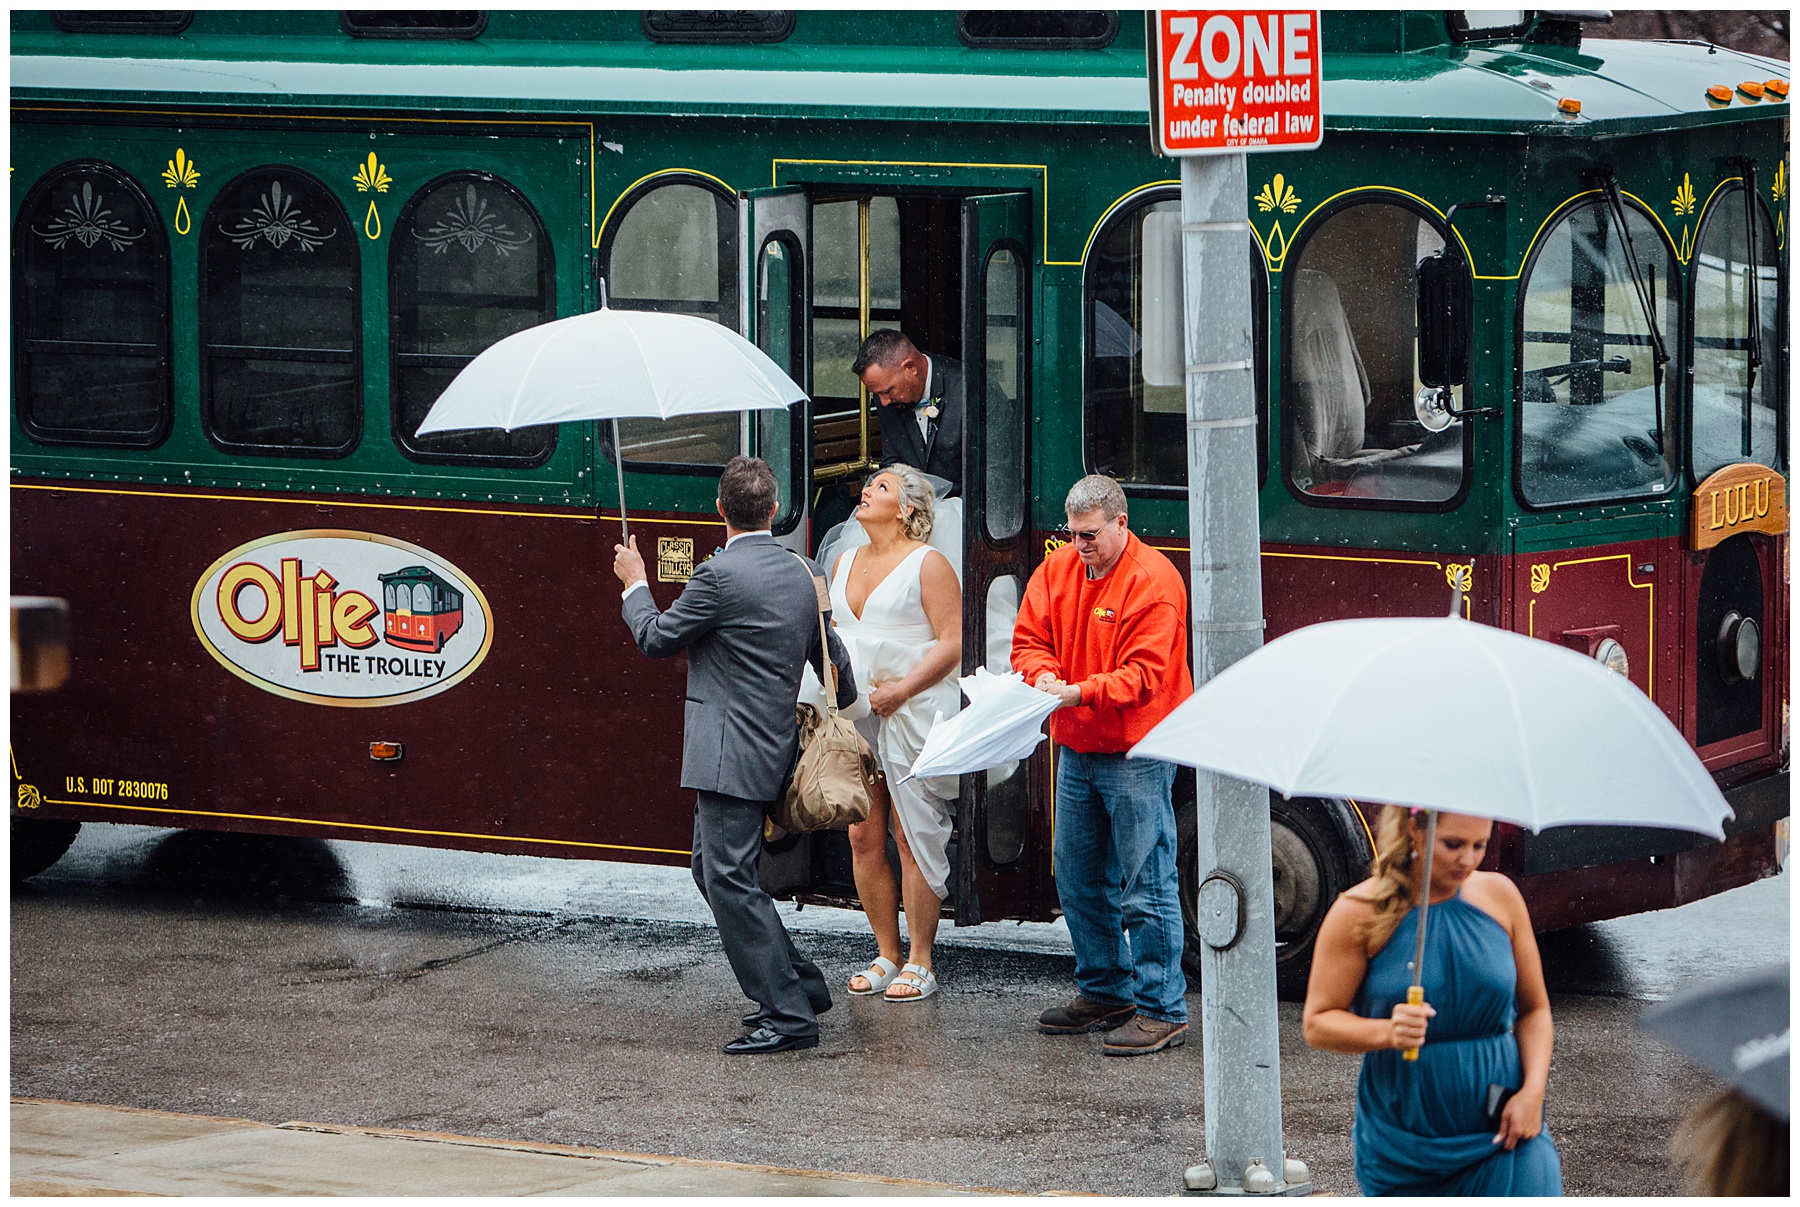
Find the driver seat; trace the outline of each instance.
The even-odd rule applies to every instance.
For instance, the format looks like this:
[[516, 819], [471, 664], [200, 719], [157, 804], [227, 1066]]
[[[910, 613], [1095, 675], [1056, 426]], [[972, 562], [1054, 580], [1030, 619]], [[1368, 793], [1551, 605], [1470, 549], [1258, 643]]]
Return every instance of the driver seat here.
[[1291, 416], [1293, 435], [1289, 442], [1292, 477], [1311, 494], [1341, 494], [1356, 469], [1406, 454], [1417, 445], [1401, 449], [1365, 448], [1366, 417], [1370, 394], [1368, 375], [1356, 346], [1337, 285], [1331, 276], [1319, 270], [1300, 268], [1294, 274]]

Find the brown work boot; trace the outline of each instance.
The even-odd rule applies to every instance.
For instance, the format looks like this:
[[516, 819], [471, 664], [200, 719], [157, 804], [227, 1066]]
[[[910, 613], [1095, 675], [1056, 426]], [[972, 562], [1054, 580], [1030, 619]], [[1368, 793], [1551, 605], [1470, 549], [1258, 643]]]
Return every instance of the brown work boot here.
[[1077, 1034], [1095, 1031], [1108, 1031], [1129, 1021], [1135, 1012], [1133, 1005], [1114, 1005], [1095, 1002], [1077, 993], [1067, 1005], [1048, 1008], [1038, 1018], [1038, 1029], [1045, 1034]]
[[1115, 1030], [1103, 1041], [1103, 1051], [1110, 1056], [1131, 1056], [1151, 1053], [1184, 1044], [1187, 1024], [1162, 1021], [1137, 1013], [1129, 1022]]

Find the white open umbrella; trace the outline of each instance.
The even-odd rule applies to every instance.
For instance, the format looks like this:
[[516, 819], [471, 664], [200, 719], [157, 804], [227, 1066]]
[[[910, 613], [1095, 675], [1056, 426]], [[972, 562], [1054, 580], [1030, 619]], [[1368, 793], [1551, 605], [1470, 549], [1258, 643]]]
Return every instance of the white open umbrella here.
[[1278, 638], [1217, 675], [1148, 734], [1131, 753], [1207, 768], [1273, 787], [1286, 795], [1353, 796], [1493, 818], [1536, 830], [1568, 824], [1612, 824], [1689, 829], [1721, 838], [1730, 807], [1681, 734], [1641, 691], [1601, 663], [1557, 645], [1453, 617], [1343, 620], [1310, 626]]
[[[1537, 831], [1556, 825], [1605, 824], [1680, 828], [1723, 838], [1722, 821], [1733, 813], [1684, 737], [1640, 690], [1596, 660], [1549, 643], [1454, 617], [1354, 619], [1309, 626], [1278, 638], [1215, 676], [1150, 732], [1130, 753], [1205, 768], [1269, 786], [1287, 795], [1355, 797], [1503, 820]], [[1427, 892], [1423, 887], [1414, 987], [1421, 982]], [[1430, 812], [1422, 885], [1428, 886], [1436, 812]]]
[[1058, 705], [1057, 697], [1025, 684], [1018, 673], [993, 674], [984, 667], [958, 681], [970, 705], [952, 717], [938, 719], [929, 732], [907, 778], [956, 775], [983, 770], [1024, 759], [1044, 740], [1043, 721]]
[[625, 523], [624, 477], [617, 421], [622, 418], [659, 418], [760, 409], [783, 409], [807, 399], [805, 393], [766, 354], [732, 330], [710, 320], [678, 314], [604, 308], [599, 310], [532, 327], [496, 342], [465, 366], [428, 412], [417, 434], [481, 428], [515, 429], [552, 423], [612, 419], [622, 527]]

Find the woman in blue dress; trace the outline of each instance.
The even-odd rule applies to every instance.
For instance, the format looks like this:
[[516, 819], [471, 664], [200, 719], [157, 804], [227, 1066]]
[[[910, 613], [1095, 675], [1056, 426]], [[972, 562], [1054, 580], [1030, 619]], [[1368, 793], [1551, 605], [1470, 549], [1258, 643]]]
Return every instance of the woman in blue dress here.
[[[1426, 826], [1422, 812], [1388, 805], [1380, 820], [1371, 878], [1343, 893], [1329, 910], [1318, 935], [1304, 1010], [1306, 1042], [1323, 1050], [1363, 1056], [1352, 1135], [1357, 1182], [1365, 1195], [1560, 1196], [1560, 1158], [1541, 1120], [1554, 1029], [1538, 949], [1524, 900], [1510, 878], [1476, 869], [1486, 852], [1492, 821], [1439, 812], [1431, 879], [1424, 967], [1425, 1005], [1406, 1004], [1417, 934], [1419, 877]], [[1496, 1119], [1488, 1114], [1490, 1098], [1511, 1091]], [[1418, 1060], [1404, 1061], [1402, 1051], [1416, 1047]]]

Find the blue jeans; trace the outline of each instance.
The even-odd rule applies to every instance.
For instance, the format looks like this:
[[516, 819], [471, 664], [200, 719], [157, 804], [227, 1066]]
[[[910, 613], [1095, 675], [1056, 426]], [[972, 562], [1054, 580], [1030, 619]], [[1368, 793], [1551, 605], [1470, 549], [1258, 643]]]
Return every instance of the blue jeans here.
[[1075, 950], [1077, 991], [1093, 1002], [1120, 1005], [1134, 1004], [1141, 1014], [1164, 1021], [1186, 1023], [1185, 980], [1181, 965], [1184, 932], [1176, 857], [1177, 836], [1171, 794], [1176, 765], [1164, 761], [1059, 749], [1055, 799], [1054, 873], [1058, 894]]

